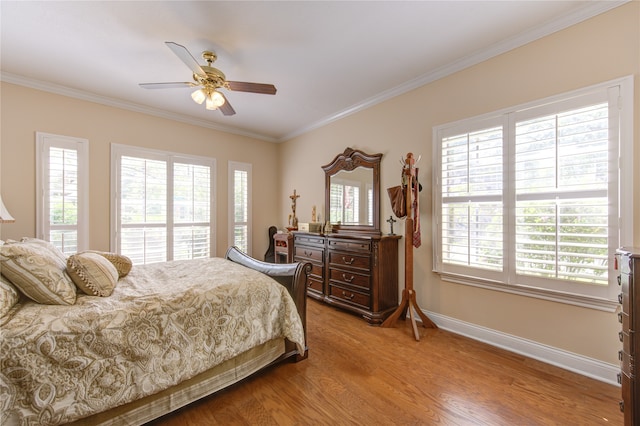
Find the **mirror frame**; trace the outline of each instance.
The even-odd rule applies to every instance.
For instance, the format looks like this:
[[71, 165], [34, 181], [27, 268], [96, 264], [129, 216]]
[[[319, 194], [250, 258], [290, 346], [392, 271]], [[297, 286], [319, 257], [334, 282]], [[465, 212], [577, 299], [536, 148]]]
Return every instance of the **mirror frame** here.
[[381, 235], [380, 224], [380, 167], [381, 159], [383, 154], [367, 154], [362, 151], [347, 147], [343, 153], [336, 156], [333, 161], [322, 167], [325, 173], [325, 220], [328, 220], [330, 216], [330, 187], [331, 177], [341, 171], [351, 171], [359, 167], [370, 168], [373, 173], [373, 225], [344, 225], [332, 224], [332, 232], [340, 234], [368, 234], [377, 236]]

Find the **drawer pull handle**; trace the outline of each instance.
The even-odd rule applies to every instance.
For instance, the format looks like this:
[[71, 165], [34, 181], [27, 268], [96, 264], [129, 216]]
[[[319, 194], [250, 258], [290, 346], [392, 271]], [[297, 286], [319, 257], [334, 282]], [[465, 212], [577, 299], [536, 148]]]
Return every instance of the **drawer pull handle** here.
[[619, 341], [622, 342], [624, 341], [624, 337], [623, 332], [619, 332]]
[[619, 401], [619, 407], [621, 412], [624, 412], [624, 401]]
[[621, 292], [618, 296], [618, 300], [621, 305], [623, 302], [623, 295]]
[[619, 323], [622, 323], [623, 321], [622, 312], [620, 312], [616, 315], [618, 315], [618, 319]]
[[353, 294], [352, 292], [348, 297], [345, 291], [342, 291], [342, 295], [345, 299], [352, 300], [355, 296], [354, 292]]
[[307, 252], [305, 249], [304, 253], [306, 257], [307, 256], [309, 257], [314, 253], [312, 252]]
[[621, 373], [617, 373], [617, 380], [618, 384], [621, 384], [622, 382], [622, 378]]
[[623, 359], [623, 353], [620, 349], [620, 351], [618, 351], [618, 357], [619, 361], [622, 361]]
[[343, 255], [342, 257], [342, 261], [343, 259], [344, 264], [351, 265], [354, 261], [355, 260], [352, 256], [348, 261]]
[[354, 275], [351, 275], [348, 279], [344, 273], [342, 275], [343, 280], [349, 283], [351, 283], [355, 277]]
[[617, 277], [617, 281], [619, 286], [621, 285], [621, 277], [619, 274]]

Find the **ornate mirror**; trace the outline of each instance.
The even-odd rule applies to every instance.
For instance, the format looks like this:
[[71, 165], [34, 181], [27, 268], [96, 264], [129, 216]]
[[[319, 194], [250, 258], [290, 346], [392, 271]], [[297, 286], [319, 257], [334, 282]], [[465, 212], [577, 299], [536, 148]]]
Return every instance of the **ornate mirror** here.
[[344, 153], [340, 154], [330, 163], [322, 167], [325, 173], [325, 219], [331, 223], [334, 232], [343, 234], [351, 233], [380, 235], [380, 206], [379, 202], [380, 190], [380, 165], [382, 154], [367, 154], [362, 151], [346, 148]]

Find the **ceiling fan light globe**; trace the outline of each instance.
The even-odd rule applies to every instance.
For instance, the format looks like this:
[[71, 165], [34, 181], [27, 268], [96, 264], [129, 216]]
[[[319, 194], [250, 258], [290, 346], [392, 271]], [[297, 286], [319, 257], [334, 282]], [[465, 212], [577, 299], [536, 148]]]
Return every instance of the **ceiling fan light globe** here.
[[195, 91], [191, 94], [192, 99], [196, 102], [196, 103], [201, 104], [208, 98], [202, 89], [199, 89]]
[[207, 110], [216, 110], [217, 108], [212, 98], [207, 96], [205, 106]]
[[225, 101], [225, 99], [223, 95], [217, 91], [214, 91], [211, 95], [211, 99], [214, 105], [217, 107], [224, 105]]

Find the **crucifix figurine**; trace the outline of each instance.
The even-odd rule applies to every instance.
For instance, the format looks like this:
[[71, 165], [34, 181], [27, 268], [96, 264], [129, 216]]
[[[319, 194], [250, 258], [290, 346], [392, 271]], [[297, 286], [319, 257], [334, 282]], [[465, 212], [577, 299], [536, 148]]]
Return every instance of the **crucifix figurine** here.
[[393, 225], [396, 221], [397, 222], [394, 218], [393, 220], [393, 216], [390, 216], [388, 220], [386, 220], [390, 225], [390, 231], [389, 235], [395, 235], [393, 229]]
[[288, 197], [292, 199], [292, 206], [291, 204], [292, 209], [291, 226], [295, 228], [297, 228], [298, 220], [296, 216], [296, 203], [297, 199], [301, 196], [296, 194], [296, 189], [294, 189], [293, 194]]

